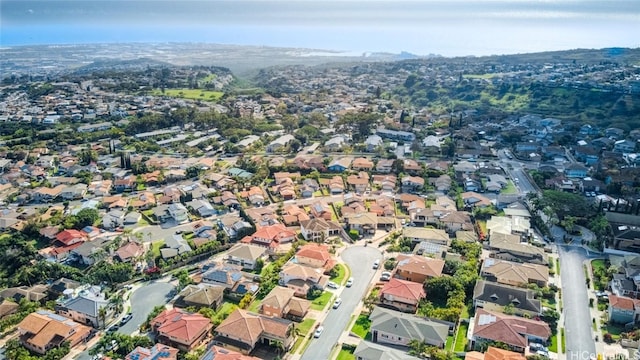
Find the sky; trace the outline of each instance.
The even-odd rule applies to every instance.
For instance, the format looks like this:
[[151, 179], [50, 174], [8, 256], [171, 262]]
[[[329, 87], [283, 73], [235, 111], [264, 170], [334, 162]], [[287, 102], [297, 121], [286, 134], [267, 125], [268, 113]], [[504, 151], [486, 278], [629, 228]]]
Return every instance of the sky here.
[[436, 54], [448, 56], [507, 54], [582, 48], [625, 47], [640, 47], [640, 0], [376, 0], [49, 0], [0, 0], [0, 47], [21, 45], [138, 42], [198, 42], [230, 44], [313, 48], [354, 53], [407, 51], [419, 55]]

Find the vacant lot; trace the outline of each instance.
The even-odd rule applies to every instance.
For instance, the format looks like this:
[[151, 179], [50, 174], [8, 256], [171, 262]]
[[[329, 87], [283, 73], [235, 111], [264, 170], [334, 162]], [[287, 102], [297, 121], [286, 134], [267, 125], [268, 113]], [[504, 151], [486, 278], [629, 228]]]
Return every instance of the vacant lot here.
[[223, 92], [195, 89], [165, 89], [164, 95], [161, 90], [153, 90], [152, 95], [158, 96], [162, 95], [172, 97], [188, 99], [196, 100], [213, 101], [218, 101], [224, 94]]

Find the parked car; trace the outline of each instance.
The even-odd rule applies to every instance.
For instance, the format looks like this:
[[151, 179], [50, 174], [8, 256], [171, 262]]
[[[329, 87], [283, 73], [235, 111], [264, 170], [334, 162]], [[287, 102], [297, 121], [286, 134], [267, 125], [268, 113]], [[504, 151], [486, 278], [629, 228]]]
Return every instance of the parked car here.
[[324, 329], [323, 326], [319, 326], [315, 331], [313, 336], [315, 337], [313, 338], [319, 338], [321, 335]]
[[132, 313], [127, 313], [129, 314], [125, 315], [120, 322], [120, 326], [124, 325], [125, 324], [132, 319]]
[[332, 289], [338, 289], [339, 287], [340, 286], [336, 283], [332, 281], [331, 281], [327, 283], [327, 287], [331, 288]]
[[376, 260], [375, 261], [373, 265], [373, 269], [378, 269], [380, 264], [380, 260], [378, 259]]
[[380, 279], [382, 281], [389, 281], [391, 278], [392, 274], [390, 272], [386, 271], [382, 273]]
[[342, 303], [342, 299], [341, 298], [337, 298], [334, 303], [333, 305], [333, 309], [337, 309], [341, 304]]
[[119, 324], [116, 324], [107, 329], [106, 333], [111, 333], [116, 332], [119, 328], [120, 327]]
[[347, 282], [346, 285], [346, 287], [350, 287], [352, 286], [354, 281], [353, 277], [350, 277]]

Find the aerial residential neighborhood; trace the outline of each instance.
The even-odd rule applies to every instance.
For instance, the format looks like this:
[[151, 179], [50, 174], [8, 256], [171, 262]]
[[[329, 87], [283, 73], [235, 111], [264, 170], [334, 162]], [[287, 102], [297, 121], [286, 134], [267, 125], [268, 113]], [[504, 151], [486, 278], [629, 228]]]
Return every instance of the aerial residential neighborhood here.
[[520, 68], [497, 62], [494, 66], [437, 62], [363, 63], [356, 67], [330, 66], [323, 70], [298, 66], [265, 69], [254, 82], [266, 91], [243, 93], [230, 69], [206, 66], [133, 66], [119, 71], [67, 72], [51, 81], [34, 74], [35, 79], [7, 78], [0, 89], [0, 254], [0, 358], [21, 359], [291, 359], [572, 359], [572, 351], [586, 351], [602, 358], [629, 358], [639, 346], [640, 298], [639, 196], [640, 132], [635, 128], [585, 124], [541, 111], [490, 113], [470, 106], [442, 112], [401, 102], [396, 96], [412, 96], [414, 82], [427, 80], [444, 88], [564, 81], [581, 90], [584, 72], [597, 79], [591, 89], [623, 92], [637, 101], [637, 70], [604, 62], [586, 69], [564, 62]]

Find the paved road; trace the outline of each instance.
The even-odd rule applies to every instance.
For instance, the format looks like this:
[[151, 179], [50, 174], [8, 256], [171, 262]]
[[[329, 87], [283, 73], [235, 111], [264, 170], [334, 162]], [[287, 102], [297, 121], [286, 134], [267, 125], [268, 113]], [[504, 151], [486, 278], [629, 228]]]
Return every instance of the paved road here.
[[174, 289], [174, 285], [166, 281], [166, 279], [162, 279], [143, 286], [134, 291], [131, 297], [131, 311], [133, 315], [132, 319], [118, 330], [118, 332], [129, 335], [137, 331], [140, 325], [144, 322], [155, 306], [166, 304], [169, 299], [168, 294]]
[[[592, 332], [592, 323], [588, 301], [588, 297], [583, 267], [584, 261], [588, 258], [585, 250], [581, 247], [573, 247], [558, 245], [558, 250], [561, 266], [562, 297], [562, 301], [564, 309], [564, 325], [565, 329], [567, 358], [570, 359], [572, 354], [595, 354], [595, 344]], [[582, 355], [574, 355], [574, 358], [584, 359], [589, 357], [579, 357]]]
[[[146, 319], [155, 306], [166, 304], [169, 299], [167, 296], [175, 287], [164, 278], [144, 285], [134, 291], [130, 300], [133, 317], [128, 323], [118, 330], [118, 332], [129, 335], [133, 334]], [[91, 356], [89, 355], [88, 351], [84, 351], [75, 358], [77, 360], [91, 360]]]
[[352, 315], [359, 315], [354, 313], [357, 306], [364, 296], [376, 271], [372, 267], [375, 260], [380, 258], [382, 261], [383, 256], [377, 248], [373, 247], [354, 246], [343, 251], [342, 258], [351, 268], [354, 285], [350, 288], [344, 288], [340, 296], [343, 301], [342, 305], [337, 309], [330, 309], [328, 314], [322, 324], [325, 329], [321, 336], [317, 339], [313, 338], [310, 344], [301, 358], [301, 360], [306, 360], [329, 359], [334, 345], [338, 343], [339, 338], [349, 322]]

